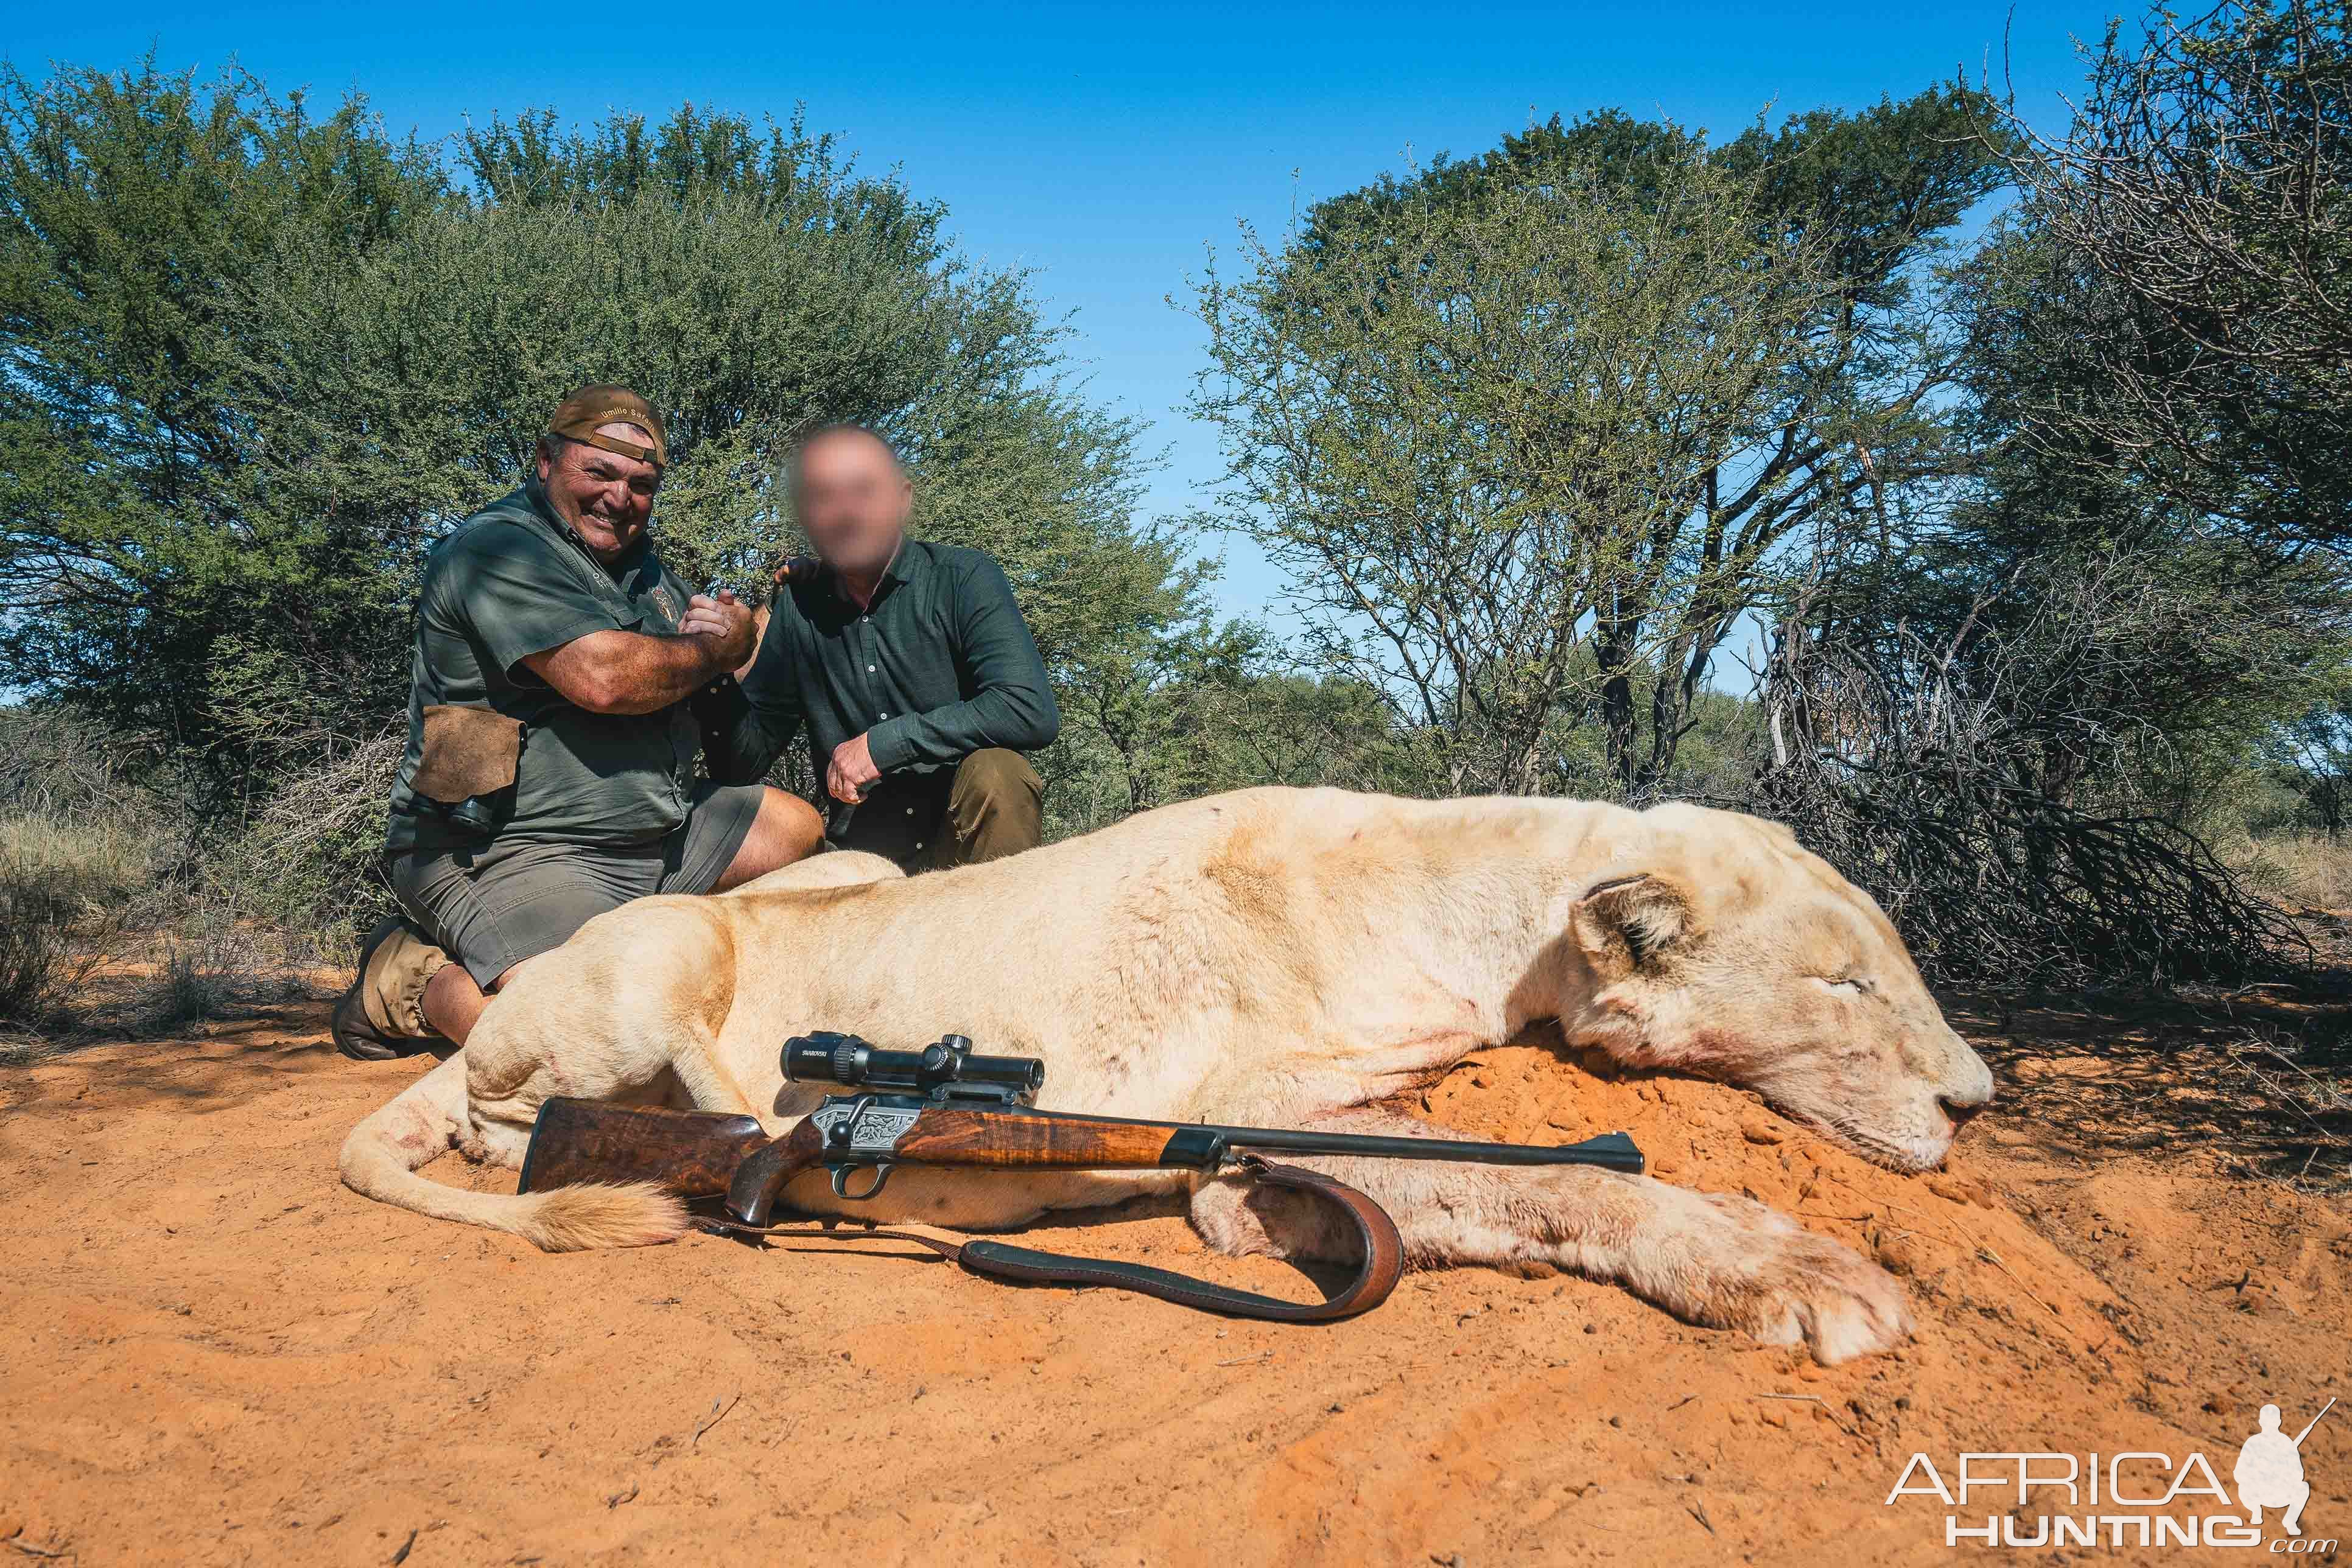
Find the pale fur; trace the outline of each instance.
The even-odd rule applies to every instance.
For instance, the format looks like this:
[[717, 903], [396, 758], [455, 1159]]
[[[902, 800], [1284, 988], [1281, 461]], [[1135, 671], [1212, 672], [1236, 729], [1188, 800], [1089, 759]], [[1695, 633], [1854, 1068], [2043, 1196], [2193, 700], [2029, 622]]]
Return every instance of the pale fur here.
[[[780, 1133], [813, 1106], [819, 1092], [782, 1082], [777, 1052], [789, 1035], [830, 1028], [902, 1048], [961, 1031], [987, 1051], [1044, 1057], [1051, 1107], [1122, 1115], [1448, 1135], [1384, 1106], [1532, 1021], [1557, 1017], [1568, 1040], [1629, 1062], [1723, 1076], [1884, 1164], [1912, 1171], [1940, 1162], [1962, 1112], [1991, 1098], [1990, 1071], [1944, 1022], [1894, 930], [1871, 902], [1778, 827], [1728, 812], [1511, 800], [1426, 802], [1333, 791], [1264, 789], [1191, 801], [1006, 861], [908, 880], [874, 857], [828, 854], [718, 898], [647, 898], [590, 922], [568, 945], [526, 966], [488, 1009], [466, 1049], [355, 1129], [341, 1155], [344, 1180], [368, 1197], [567, 1247], [663, 1239], [684, 1227], [677, 1203], [642, 1189], [602, 1188], [520, 1197], [456, 1192], [415, 1174], [444, 1148], [516, 1165], [541, 1101], [560, 1094], [749, 1112]], [[1888, 1347], [1910, 1328], [1899, 1286], [1847, 1249], [1752, 1202], [1592, 1170], [1360, 1160], [1322, 1162], [1390, 1208], [1417, 1264], [1549, 1262], [1619, 1281], [1685, 1319], [1811, 1347], [1825, 1362]], [[991, 1229], [1156, 1190], [1191, 1190], [1195, 1226], [1221, 1249], [1313, 1258], [1345, 1245], [1285, 1194], [1176, 1174], [1002, 1175], [904, 1170], [875, 1204], [845, 1204], [815, 1175], [787, 1189], [793, 1208]]]

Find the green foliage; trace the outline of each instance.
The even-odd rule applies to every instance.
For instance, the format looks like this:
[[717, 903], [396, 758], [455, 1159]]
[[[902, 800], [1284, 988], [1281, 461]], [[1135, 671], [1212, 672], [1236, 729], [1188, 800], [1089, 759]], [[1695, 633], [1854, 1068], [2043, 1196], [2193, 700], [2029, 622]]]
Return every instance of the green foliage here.
[[1958, 301], [1970, 313], [1973, 346], [1961, 428], [1977, 454], [1969, 483], [1907, 524], [1856, 542], [1842, 577], [1817, 599], [1821, 618], [1853, 626], [1864, 622], [2010, 662], [2045, 648], [1999, 691], [2036, 785], [2062, 801], [2087, 791], [2139, 808], [2187, 813], [2223, 772], [2244, 768], [2273, 731], [2342, 688], [2352, 653], [2352, 587], [2345, 560], [2326, 551], [2278, 549], [2210, 509], [2210, 495], [2194, 484], [2155, 482], [2144, 460], [2153, 444], [2116, 425], [2075, 418], [2116, 392], [2104, 362], [2132, 351], [2093, 302], [2110, 287], [2030, 210], [1997, 228], [1964, 274]]
[[330, 235], [349, 253], [383, 240], [444, 197], [442, 179], [415, 149], [390, 143], [354, 101], [320, 119], [298, 97], [274, 100], [248, 78], [233, 74], [205, 91], [150, 64], [117, 77], [68, 69], [45, 86], [0, 71], [0, 643], [19, 680], [37, 691], [75, 696], [119, 727], [154, 735], [209, 768], [215, 788], [235, 788], [239, 759], [207, 748], [223, 732], [215, 645], [225, 630], [329, 650], [350, 632], [335, 587], [350, 574], [349, 542], [310, 522], [255, 507], [269, 459], [245, 376], [251, 322], [231, 283], [253, 276], [281, 244], [317, 250]]
[[1841, 594], [1856, 613], [1990, 649], [2030, 643], [2055, 617], [2079, 623], [2064, 659], [2003, 694], [2039, 788], [2193, 821], [2232, 796], [2251, 767], [2296, 757], [2323, 769], [2305, 779], [2315, 802], [2327, 803], [2326, 717], [2352, 667], [2352, 559], [2345, 551], [2346, 377], [2352, 327], [2334, 283], [2352, 258], [2352, 145], [2342, 110], [2352, 76], [2341, 5], [2222, 5], [2189, 23], [2157, 10], [2135, 43], [2115, 28], [2090, 56], [2090, 79], [2067, 133], [2053, 141], [2023, 138], [2004, 149], [2027, 194], [1963, 272], [1958, 300], [1973, 324], [1965, 431], [1979, 459], [1959, 506], [1878, 554], [1895, 571], [1864, 570]]
[[1072, 673], [1062, 697], [1066, 739], [1052, 759], [1047, 803], [1055, 836], [1102, 827], [1133, 812], [1209, 793], [1257, 785], [1329, 786], [1422, 795], [1444, 793], [1444, 779], [1420, 735], [1393, 728], [1377, 692], [1342, 677], [1318, 679], [1292, 673], [1269, 657], [1259, 629], [1196, 621], [1159, 637], [1139, 640]]
[[1815, 232], [1828, 249], [1832, 268], [1859, 307], [1892, 308], [1907, 298], [1917, 264], [1978, 201], [2007, 183], [2000, 157], [2016, 151], [2016, 136], [1997, 122], [1990, 99], [1960, 83], [1853, 112], [1820, 109], [1790, 116], [1776, 128], [1761, 122], [1711, 149], [1704, 134], [1670, 122], [1641, 120], [1612, 108], [1567, 122], [1559, 117], [1503, 138], [1498, 147], [1469, 162], [1442, 156], [1409, 180], [1387, 175], [1365, 188], [1317, 204], [1301, 240], [1311, 252], [1330, 234], [1359, 225], [1380, 229], [1414, 204], [1471, 199], [1483, 189], [1543, 181], [1560, 169], [1579, 170], [1647, 205], [1667, 196], [1685, 166], [1702, 160], [1750, 185], [1765, 220], [1784, 233]]
[[1312, 627], [1307, 662], [1375, 689], [1435, 750], [1449, 789], [1549, 791], [1572, 778], [1553, 718], [1564, 706], [1596, 711], [1616, 790], [1648, 795], [1665, 786], [1718, 653], [1742, 617], [1774, 601], [1794, 545], [1891, 505], [1888, 491], [1948, 473], [1956, 459], [1938, 392], [1949, 383], [1959, 345], [1915, 292], [1945, 230], [2000, 177], [1977, 128], [1980, 102], [1957, 88], [1849, 116], [1822, 111], [1710, 148], [1700, 134], [1612, 113], [1535, 128], [1473, 162], [1449, 162], [1321, 204], [1279, 251], [1247, 237], [1243, 278], [1208, 277], [1197, 300], [1213, 344], [1193, 411], [1223, 429], [1230, 483], [1210, 521], [1250, 532], [1293, 574]]
[[2342, 837], [2352, 814], [2352, 677], [2344, 685], [2280, 726], [2263, 739], [2262, 775], [2276, 792], [2276, 806], [2258, 826], [2316, 831], [2332, 839]]

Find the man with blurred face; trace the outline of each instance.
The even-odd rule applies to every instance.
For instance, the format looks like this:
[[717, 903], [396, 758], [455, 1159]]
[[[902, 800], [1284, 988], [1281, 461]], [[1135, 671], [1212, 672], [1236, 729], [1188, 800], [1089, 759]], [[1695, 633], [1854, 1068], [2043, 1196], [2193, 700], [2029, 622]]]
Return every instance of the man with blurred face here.
[[985, 553], [909, 538], [912, 484], [889, 445], [868, 430], [845, 424], [818, 431], [797, 452], [791, 475], [797, 516], [820, 559], [816, 571], [795, 575], [776, 596], [756, 659], [730, 695], [736, 707], [727, 750], [741, 776], [758, 776], [805, 725], [814, 767], [828, 797], [827, 837], [835, 845], [884, 854], [911, 872], [974, 863], [1036, 846], [1042, 836], [1042, 782], [1022, 753], [1051, 743], [1060, 722], [1043, 664], [1002, 568]]
[[[708, 719], [756, 646], [751, 611], [730, 592], [692, 595], [651, 550], [651, 507], [668, 462], [664, 422], [646, 401], [624, 388], [592, 384], [564, 401], [550, 419], [523, 486], [466, 521], [430, 553], [416, 612], [409, 742], [393, 789], [385, 854], [403, 915], [381, 924], [362, 954], [359, 977], [334, 1012], [333, 1037], [346, 1055], [373, 1060], [465, 1039], [488, 998], [520, 965], [563, 942], [592, 916], [650, 893], [705, 893], [734, 886], [814, 852], [823, 825], [808, 804], [733, 768]], [[729, 772], [729, 782], [695, 779], [698, 751]]]

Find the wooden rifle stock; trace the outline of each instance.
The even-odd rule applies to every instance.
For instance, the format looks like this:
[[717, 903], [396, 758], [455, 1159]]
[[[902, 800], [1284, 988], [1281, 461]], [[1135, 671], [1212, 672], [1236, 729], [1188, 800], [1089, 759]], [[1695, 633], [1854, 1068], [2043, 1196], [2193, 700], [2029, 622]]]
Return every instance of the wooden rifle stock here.
[[[1188, 1125], [1069, 1114], [974, 1110], [947, 1106], [923, 1110], [879, 1164], [988, 1169], [1105, 1170], [1196, 1166], [1202, 1162], [1184, 1150]], [[744, 1157], [728, 1192], [727, 1210], [737, 1220], [751, 1227], [768, 1224], [777, 1195], [791, 1178], [824, 1161], [829, 1146], [812, 1121], [803, 1121], [793, 1134]], [[851, 1197], [871, 1196], [880, 1183], [862, 1193], [849, 1193], [836, 1181], [836, 1191]], [[799, 1143], [803, 1133], [815, 1134], [806, 1147]]]
[[[530, 1192], [584, 1182], [654, 1181], [688, 1197], [730, 1195], [730, 1210], [747, 1224], [765, 1224], [781, 1188], [795, 1176], [824, 1165], [827, 1148], [824, 1129], [805, 1118], [783, 1137], [771, 1140], [751, 1116], [552, 1098], [543, 1104], [526, 1155], [519, 1191]], [[1071, 1114], [1011, 1114], [946, 1106], [924, 1111], [887, 1156], [889, 1164], [992, 1169], [1131, 1169], [1198, 1165], [1198, 1156], [1182, 1149], [1187, 1124], [1127, 1121]]]
[[679, 1110], [659, 1106], [629, 1106], [560, 1097], [543, 1103], [527, 1148], [518, 1190], [528, 1193], [578, 1184], [651, 1181], [690, 1197], [723, 1195], [742, 1160], [770, 1141], [758, 1121], [752, 1116]]

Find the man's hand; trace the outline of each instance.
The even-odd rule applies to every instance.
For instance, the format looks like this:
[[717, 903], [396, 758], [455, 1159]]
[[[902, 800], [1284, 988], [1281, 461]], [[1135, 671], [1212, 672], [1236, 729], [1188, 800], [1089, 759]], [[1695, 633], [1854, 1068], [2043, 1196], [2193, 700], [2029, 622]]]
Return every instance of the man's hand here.
[[757, 660], [757, 647], [763, 641], [770, 622], [772, 611], [770, 605], [762, 604], [753, 613], [753, 635], [754, 652], [733, 673], [739, 683], [748, 679], [751, 672]]
[[827, 770], [827, 789], [832, 797], [845, 803], [856, 804], [862, 800], [866, 789], [880, 779], [880, 774], [872, 760], [866, 734], [861, 734], [838, 746], [834, 752]]
[[756, 649], [759, 632], [750, 607], [743, 605], [730, 590], [721, 589], [716, 597], [694, 594], [680, 624], [680, 634], [710, 638], [709, 662], [714, 671], [731, 670], [747, 665]]

